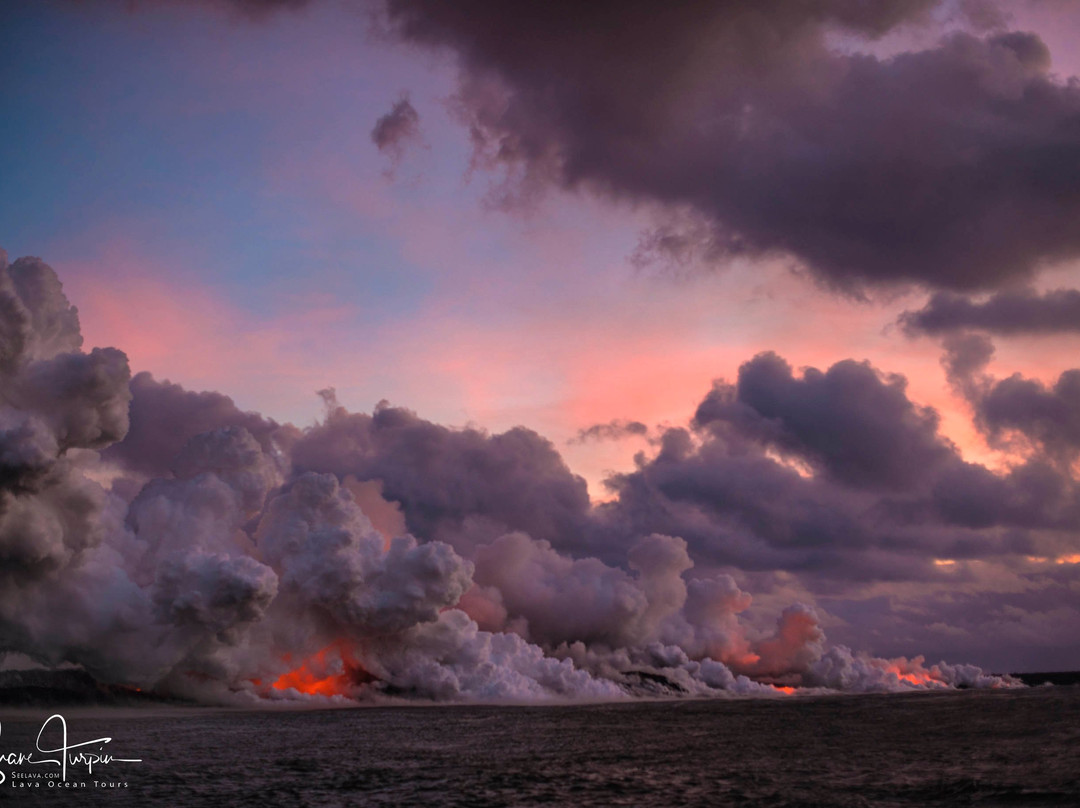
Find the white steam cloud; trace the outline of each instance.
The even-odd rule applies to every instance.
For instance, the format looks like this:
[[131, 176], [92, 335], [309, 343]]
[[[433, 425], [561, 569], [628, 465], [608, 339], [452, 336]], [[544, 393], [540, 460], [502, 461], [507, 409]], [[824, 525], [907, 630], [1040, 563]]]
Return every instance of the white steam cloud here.
[[[612, 564], [522, 529], [500, 530], [490, 514], [518, 506], [531, 530], [568, 522], [557, 510], [508, 499], [534, 479], [556, 505], [570, 513], [581, 498], [525, 430], [490, 439], [514, 464], [487, 463], [473, 435], [460, 437], [402, 411], [380, 410], [370, 419], [332, 408], [326, 422], [305, 432], [238, 411], [220, 394], [193, 394], [143, 375], [131, 380], [125, 354], [111, 348], [82, 352], [78, 318], [53, 270], [36, 258], [9, 263], [0, 251], [0, 648], [46, 666], [78, 664], [100, 680], [215, 701], [413, 698], [439, 700], [621, 699], [635, 696], [778, 695], [789, 687], [866, 691], [1015, 684], [972, 667], [875, 658], [828, 646], [813, 609], [796, 604], [783, 612], [772, 635], [758, 636], [739, 620], [752, 600], [728, 575], [698, 575], [684, 539], [652, 533], [627, 537], [624, 564]], [[423, 474], [397, 477], [390, 461], [372, 461], [376, 420], [394, 421], [439, 449], [425, 454], [404, 441], [380, 449], [382, 458], [419, 457]], [[405, 504], [383, 496], [382, 480], [394, 478]]]

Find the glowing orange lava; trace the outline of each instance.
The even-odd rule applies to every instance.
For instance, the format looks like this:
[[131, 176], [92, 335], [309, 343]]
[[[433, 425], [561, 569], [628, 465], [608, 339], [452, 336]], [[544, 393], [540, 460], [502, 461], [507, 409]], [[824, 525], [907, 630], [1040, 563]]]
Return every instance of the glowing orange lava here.
[[[356, 686], [370, 679], [349, 648], [344, 641], [339, 640], [325, 647], [295, 668], [281, 675], [271, 686], [277, 690], [287, 690], [291, 688], [308, 695], [333, 696], [337, 695], [348, 696], [355, 690]], [[290, 662], [291, 657], [287, 654], [283, 661]]]
[[781, 692], [788, 695], [794, 694], [796, 692], [796, 688], [789, 686], [775, 686], [774, 684], [773, 688], [777, 691]]
[[944, 683], [934, 676], [932, 671], [928, 671], [920, 669], [914, 669], [910, 666], [906, 667], [902, 667], [895, 660], [884, 667], [884, 670], [895, 675], [901, 681], [914, 686], [922, 688], [931, 687], [941, 687]]

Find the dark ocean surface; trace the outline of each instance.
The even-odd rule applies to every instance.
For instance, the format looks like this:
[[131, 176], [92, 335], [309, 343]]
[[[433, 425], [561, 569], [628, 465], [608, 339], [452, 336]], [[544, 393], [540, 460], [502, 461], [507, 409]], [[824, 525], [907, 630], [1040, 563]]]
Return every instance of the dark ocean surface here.
[[[203, 708], [30, 709], [0, 712], [0, 754], [33, 750], [39, 728], [51, 712], [61, 712], [68, 722], [68, 744], [111, 735], [107, 750], [117, 757], [141, 757], [144, 762], [98, 765], [90, 776], [84, 766], [69, 768], [67, 781], [87, 788], [48, 787], [46, 779], [15, 778], [15, 773], [59, 774], [56, 766], [1, 765], [0, 798], [11, 804], [143, 806], [705, 806], [1080, 806], [1080, 686], [1005, 692], [976, 691], [752, 700], [691, 701], [544, 707], [492, 706], [401, 707], [324, 710], [229, 711]], [[43, 746], [60, 737], [58, 721], [43, 736]], [[38, 788], [12, 787], [19, 782], [39, 782]], [[111, 789], [93, 783], [128, 783]]]

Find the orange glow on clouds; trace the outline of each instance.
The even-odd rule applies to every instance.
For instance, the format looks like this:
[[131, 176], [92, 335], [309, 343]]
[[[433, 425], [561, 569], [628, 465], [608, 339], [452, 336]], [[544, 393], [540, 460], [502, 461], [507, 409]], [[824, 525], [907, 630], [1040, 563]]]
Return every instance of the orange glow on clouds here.
[[[740, 364], [762, 350], [776, 350], [797, 369], [810, 364], [823, 370], [843, 358], [868, 359], [880, 370], [906, 374], [912, 400], [939, 409], [943, 430], [969, 459], [999, 467], [1002, 459], [986, 447], [963, 404], [947, 389], [939, 363], [940, 348], [928, 340], [909, 340], [881, 329], [901, 311], [921, 303], [913, 298], [856, 306], [766, 263], [685, 282], [632, 275], [623, 255], [605, 256], [603, 266], [574, 269], [575, 259], [549, 246], [531, 258], [538, 277], [544, 277], [546, 256], [568, 291], [536, 294], [507, 278], [492, 286], [504, 267], [464, 271], [469, 255], [451, 255], [451, 275], [462, 278], [462, 288], [424, 302], [410, 315], [375, 325], [363, 316], [361, 302], [330, 300], [317, 295], [290, 298], [280, 313], [255, 315], [184, 273], [141, 255], [132, 245], [117, 241], [95, 260], [57, 265], [69, 297], [79, 308], [87, 347], [113, 345], [127, 353], [133, 367], [196, 390], [213, 388], [233, 397], [240, 407], [306, 426], [321, 412], [314, 391], [332, 385], [348, 409], [367, 412], [381, 398], [417, 411], [422, 417], [450, 425], [475, 424], [497, 432], [522, 424], [552, 440], [573, 470], [586, 478], [594, 498], [602, 498], [606, 473], [632, 469], [634, 453], [649, 448], [644, 438], [570, 444], [579, 429], [618, 418], [648, 424], [685, 425], [716, 377], [734, 381]], [[561, 245], [575, 228], [554, 230], [537, 243]], [[438, 263], [437, 256], [421, 255], [425, 263]]]
[[[292, 689], [307, 695], [329, 696], [349, 696], [361, 682], [369, 680], [369, 678], [344, 641], [336, 641], [321, 650], [303, 662], [297, 667], [283, 674], [272, 684], [272, 688], [281, 691]], [[287, 657], [283, 660], [287, 663], [291, 660]]]
[[1052, 563], [1058, 565], [1063, 565], [1080, 564], [1080, 554], [1067, 554], [1054, 558], [1043, 556], [1026, 556], [1026, 560], [1033, 564], [1045, 564]]
[[882, 670], [895, 676], [899, 681], [917, 688], [941, 688], [949, 686], [941, 678], [936, 666], [928, 670], [923, 667], [923, 657], [919, 656], [912, 659], [899, 658], [891, 660], [872, 660], [872, 664]]
[[895, 665], [890, 665], [886, 670], [895, 675], [902, 681], [917, 687], [925, 687], [942, 686], [942, 683], [935, 679], [928, 672], [904, 671]]
[[259, 317], [228, 301], [217, 291], [118, 244], [96, 261], [57, 263], [67, 296], [78, 308], [85, 349], [108, 346], [120, 348], [128, 357], [133, 373], [149, 371], [159, 380], [167, 379], [192, 390], [216, 390], [233, 397], [243, 409], [255, 409], [277, 419], [308, 423], [320, 408], [314, 391], [334, 384], [334, 380], [351, 372], [344, 369], [340, 345], [325, 335], [353, 315], [349, 306], [316, 297], [291, 301], [284, 313]]

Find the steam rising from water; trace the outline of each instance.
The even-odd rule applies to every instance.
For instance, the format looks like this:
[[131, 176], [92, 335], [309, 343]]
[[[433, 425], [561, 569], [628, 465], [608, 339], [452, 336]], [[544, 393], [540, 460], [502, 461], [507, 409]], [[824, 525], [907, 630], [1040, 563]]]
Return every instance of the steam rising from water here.
[[[240, 411], [220, 393], [193, 393], [143, 374], [131, 379], [125, 355], [112, 347], [82, 353], [78, 319], [52, 269], [34, 257], [9, 263], [0, 253], [0, 651], [21, 653], [44, 665], [77, 664], [103, 680], [217, 701], [410, 697], [439, 700], [619, 699], [639, 695], [779, 695], [797, 687], [865, 691], [1016, 684], [970, 666], [924, 665], [922, 658], [882, 660], [828, 644], [813, 609], [796, 603], [782, 612], [772, 635], [758, 636], [739, 620], [752, 600], [729, 575], [690, 575], [696, 565], [683, 538], [655, 533], [626, 536], [622, 562], [592, 558], [587, 550], [589, 500], [549, 443], [524, 428], [494, 436], [431, 425], [406, 411], [382, 406], [371, 416], [346, 413], [327, 391], [327, 420], [306, 432]], [[386, 481], [393, 483], [394, 500], [382, 495]]]

